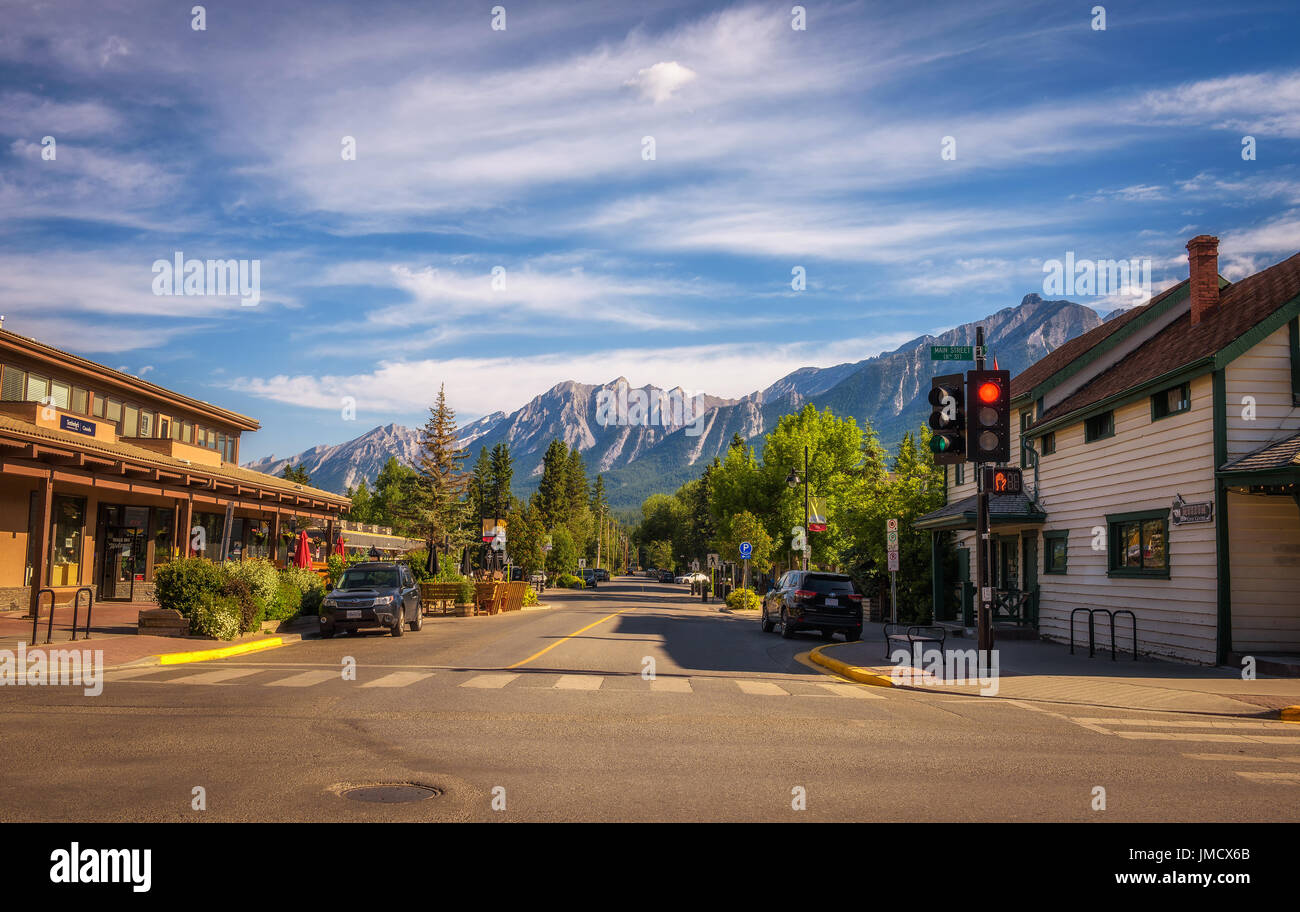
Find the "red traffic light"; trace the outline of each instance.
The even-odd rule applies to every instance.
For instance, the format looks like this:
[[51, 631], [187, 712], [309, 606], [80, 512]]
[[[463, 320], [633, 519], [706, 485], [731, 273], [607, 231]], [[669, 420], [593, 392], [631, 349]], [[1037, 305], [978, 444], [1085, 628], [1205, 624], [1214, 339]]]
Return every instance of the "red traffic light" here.
[[984, 403], [991, 404], [997, 401], [1001, 395], [1001, 386], [995, 382], [987, 381], [979, 385], [978, 390], [978, 397]]

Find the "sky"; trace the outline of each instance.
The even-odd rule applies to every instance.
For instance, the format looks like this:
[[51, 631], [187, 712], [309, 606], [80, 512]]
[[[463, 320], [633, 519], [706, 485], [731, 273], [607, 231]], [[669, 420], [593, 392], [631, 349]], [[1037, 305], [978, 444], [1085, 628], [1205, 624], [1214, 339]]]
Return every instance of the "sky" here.
[[[1300, 8], [1293, 3], [1104, 2], [1104, 24], [1090, 2], [758, 3], [459, 2], [228, 2], [204, 4], [200, 24], [190, 2], [0, 2], [0, 307], [5, 327], [262, 421], [240, 444], [243, 460], [347, 441], [382, 423], [420, 424], [442, 383], [462, 424], [495, 410], [510, 411], [559, 382], [629, 381], [730, 397], [760, 389], [794, 369], [860, 360], [1044, 293], [1044, 265], [1056, 259], [1149, 259], [1154, 292], [1186, 277], [1186, 240], [1203, 232], [1221, 237], [1220, 272], [1234, 280], [1300, 251]], [[172, 286], [159, 261], [240, 261], [260, 281], [255, 303], [210, 285]], [[1141, 299], [1114, 293], [1064, 295], [1104, 313]]]

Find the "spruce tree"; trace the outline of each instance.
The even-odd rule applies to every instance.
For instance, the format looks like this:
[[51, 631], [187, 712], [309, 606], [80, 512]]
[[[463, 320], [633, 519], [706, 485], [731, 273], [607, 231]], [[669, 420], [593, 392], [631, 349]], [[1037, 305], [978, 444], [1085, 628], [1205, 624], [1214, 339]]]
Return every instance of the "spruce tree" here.
[[458, 431], [454, 412], [447, 403], [444, 385], [439, 391], [435, 404], [430, 410], [430, 416], [420, 431], [420, 450], [416, 460], [420, 483], [419, 509], [422, 514], [420, 525], [431, 548], [439, 548], [454, 535], [458, 540], [464, 537], [462, 533], [464, 503], [462, 499], [471, 481], [461, 467], [467, 451], [457, 447]]

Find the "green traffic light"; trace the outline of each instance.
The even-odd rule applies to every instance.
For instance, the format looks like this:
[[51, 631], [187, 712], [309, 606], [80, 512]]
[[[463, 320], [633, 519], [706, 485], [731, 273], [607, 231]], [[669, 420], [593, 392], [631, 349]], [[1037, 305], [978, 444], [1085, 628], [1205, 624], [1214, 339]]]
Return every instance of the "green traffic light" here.
[[941, 453], [949, 449], [949, 441], [947, 437], [941, 436], [933, 436], [930, 442], [930, 445], [933, 452], [937, 453]]

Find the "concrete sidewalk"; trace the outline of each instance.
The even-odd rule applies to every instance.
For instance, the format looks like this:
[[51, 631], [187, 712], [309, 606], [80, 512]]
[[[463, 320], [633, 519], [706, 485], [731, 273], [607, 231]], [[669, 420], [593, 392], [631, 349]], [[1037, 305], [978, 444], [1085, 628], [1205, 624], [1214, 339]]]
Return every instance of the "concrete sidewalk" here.
[[[826, 645], [814, 651], [813, 660], [859, 682], [968, 695], [1137, 710], [1171, 711], [1271, 717], [1285, 707], [1300, 705], [1300, 678], [1260, 676], [1254, 680], [1243, 680], [1239, 671], [1231, 668], [1195, 666], [1121, 655], [1113, 661], [1108, 650], [1089, 660], [1086, 647], [1070, 655], [1068, 646], [1039, 640], [1009, 640], [996, 643], [998, 666], [995, 692], [976, 681], [945, 681], [922, 671], [912, 670], [898, 673], [887, 659], [882, 624], [866, 624], [862, 642]], [[948, 638], [945, 650], [974, 650], [974, 639]]]
[[25, 644], [27, 656], [49, 649], [102, 650], [104, 669], [123, 666], [167, 661], [166, 656], [174, 656], [173, 662], [195, 660], [198, 654], [238, 646], [254, 650], [289, 644], [300, 640], [303, 632], [314, 629], [315, 624], [294, 625], [293, 631], [245, 636], [229, 642], [200, 638], [139, 635], [135, 632], [138, 612], [143, 607], [151, 608], [155, 605], [126, 605], [119, 603], [96, 603], [93, 609], [89, 641], [85, 637], [85, 610], [81, 609], [76, 641], [71, 640], [71, 606], [59, 605], [56, 610], [52, 641], [47, 645], [48, 607], [43, 605], [34, 647], [32, 640], [32, 619], [19, 612], [0, 612], [0, 649], [16, 653], [19, 643]]

